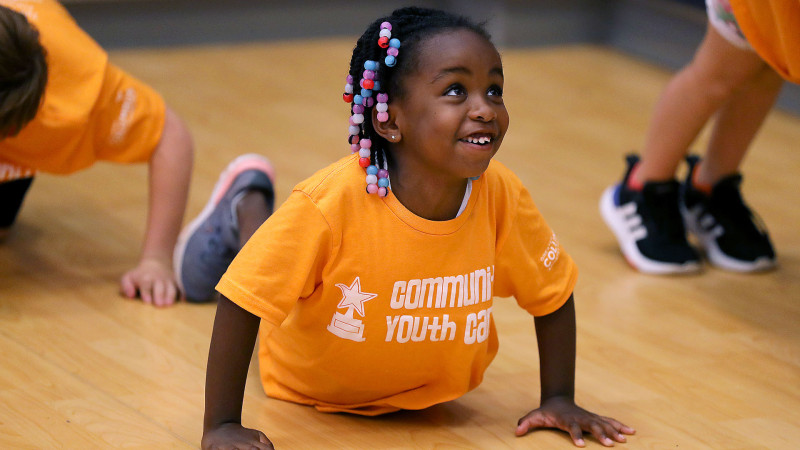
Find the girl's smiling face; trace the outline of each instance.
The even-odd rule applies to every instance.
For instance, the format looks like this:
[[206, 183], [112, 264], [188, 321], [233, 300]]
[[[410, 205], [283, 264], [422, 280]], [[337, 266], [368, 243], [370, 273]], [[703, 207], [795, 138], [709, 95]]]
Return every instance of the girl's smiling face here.
[[402, 177], [430, 177], [447, 182], [462, 180], [479, 175], [485, 171], [491, 159], [498, 150], [509, 124], [509, 117], [502, 98], [504, 80], [500, 55], [492, 44], [483, 37], [470, 30], [459, 29], [440, 32], [418, 43], [414, 67], [400, 82], [401, 94], [390, 99], [389, 108], [390, 121], [386, 124], [376, 124], [379, 132], [391, 142], [392, 156]]

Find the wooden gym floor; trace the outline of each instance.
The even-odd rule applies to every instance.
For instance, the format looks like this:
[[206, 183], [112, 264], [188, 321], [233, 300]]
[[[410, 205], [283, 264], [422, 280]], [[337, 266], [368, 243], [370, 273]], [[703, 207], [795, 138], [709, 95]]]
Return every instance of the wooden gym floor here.
[[[800, 173], [800, 118], [773, 111], [744, 164], [744, 193], [769, 226], [781, 263], [779, 270], [760, 275], [740, 275], [709, 269], [699, 276], [659, 277], [640, 275], [627, 266], [596, 208], [602, 190], [621, 176], [624, 154], [641, 144], [654, 101], [671, 74], [602, 47], [568, 46], [504, 51], [506, 100], [511, 116], [511, 129], [497, 158], [513, 168], [528, 186], [538, 205], [582, 270], [576, 293], [578, 320], [577, 400], [581, 405], [629, 424], [639, 430], [623, 448], [739, 449], [796, 447], [800, 437], [800, 199], [796, 178]], [[161, 310], [123, 299], [117, 294], [117, 278], [137, 261], [146, 208], [146, 166], [100, 165], [69, 177], [38, 176], [13, 233], [0, 250], [0, 448], [193, 448], [200, 443], [205, 365], [215, 305], [183, 305]], [[201, 210], [221, 168], [242, 152], [258, 152], [271, 158], [278, 172], [277, 200], [282, 203], [295, 183], [349, 151], [345, 143], [347, 108], [339, 98], [353, 40], [345, 39], [111, 52], [111, 60], [155, 87], [187, 122], [196, 140], [196, 161], [187, 221]], [[312, 409], [265, 398], [252, 365], [244, 408], [244, 425], [263, 429], [279, 448], [572, 448], [566, 434], [545, 430], [517, 439], [513, 432], [517, 419], [538, 404], [537, 351], [531, 319], [508, 299], [497, 299], [495, 309], [502, 348], [480, 387], [460, 399], [419, 412], [403, 412], [374, 419], [317, 413]], [[592, 439], [587, 447], [600, 448]]]

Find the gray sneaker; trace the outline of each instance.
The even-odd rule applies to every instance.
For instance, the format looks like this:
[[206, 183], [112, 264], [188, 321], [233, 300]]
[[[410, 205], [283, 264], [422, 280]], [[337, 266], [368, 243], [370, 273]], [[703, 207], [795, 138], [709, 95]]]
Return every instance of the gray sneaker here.
[[213, 300], [216, 285], [237, 253], [240, 247], [236, 205], [243, 195], [249, 191], [262, 191], [267, 198], [271, 208], [274, 201], [274, 169], [268, 160], [260, 155], [246, 154], [237, 158], [222, 172], [209, 200], [200, 214], [180, 233], [174, 252], [174, 268], [178, 284], [187, 301], [197, 303]]

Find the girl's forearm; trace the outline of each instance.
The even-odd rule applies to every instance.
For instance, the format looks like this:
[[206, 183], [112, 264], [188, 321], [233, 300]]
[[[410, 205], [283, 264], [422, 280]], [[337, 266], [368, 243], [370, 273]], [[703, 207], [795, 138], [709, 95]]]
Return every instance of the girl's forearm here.
[[575, 313], [573, 296], [571, 294], [569, 300], [559, 309], [548, 315], [534, 318], [539, 352], [540, 366], [541, 401], [557, 396], [564, 397], [574, 400], [575, 361], [576, 355], [576, 336]]
[[204, 431], [226, 423], [241, 423], [242, 405], [248, 370], [261, 319], [243, 309], [220, 294], [212, 335], [207, 368]]

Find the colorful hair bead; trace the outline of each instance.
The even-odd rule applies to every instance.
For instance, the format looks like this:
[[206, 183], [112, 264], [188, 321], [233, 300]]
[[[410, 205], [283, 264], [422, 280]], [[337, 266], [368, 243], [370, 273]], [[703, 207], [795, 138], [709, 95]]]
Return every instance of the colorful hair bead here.
[[[369, 113], [367, 109], [375, 106], [378, 122], [385, 122], [389, 119], [388, 108], [388, 94], [381, 91], [380, 74], [380, 65], [384, 64], [388, 67], [392, 67], [396, 64], [399, 53], [400, 41], [392, 36], [392, 25], [388, 22], [383, 22], [380, 26], [378, 45], [382, 48], [387, 49], [383, 61], [368, 60], [364, 61], [364, 70], [361, 77], [358, 81], [359, 90], [355, 90], [353, 77], [348, 75], [343, 98], [347, 103], [352, 103], [348, 129], [350, 134], [348, 139], [352, 152], [358, 153], [358, 164], [366, 170], [365, 180], [367, 184], [366, 192], [384, 197], [388, 194], [389, 182], [387, 169], [379, 169], [373, 162], [381, 162], [380, 155], [386, 150], [379, 148], [373, 153], [372, 142], [368, 137], [364, 128]], [[385, 156], [382, 164], [385, 164]]]
[[384, 122], [388, 121], [389, 117], [388, 112], [388, 94], [384, 93], [379, 93], [376, 97], [378, 103], [375, 108], [378, 112], [376, 117], [379, 122]]
[[343, 100], [348, 103], [352, 102], [353, 98], [353, 80], [352, 76], [348, 74], [346, 77], [346, 83], [343, 95]]

